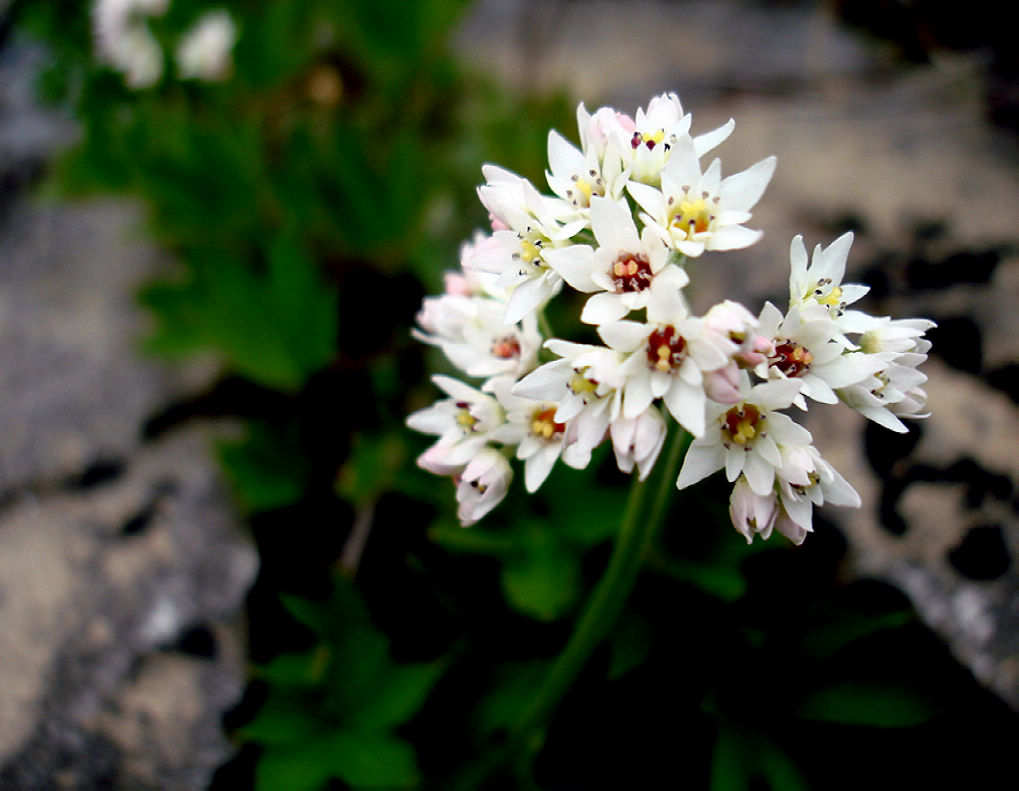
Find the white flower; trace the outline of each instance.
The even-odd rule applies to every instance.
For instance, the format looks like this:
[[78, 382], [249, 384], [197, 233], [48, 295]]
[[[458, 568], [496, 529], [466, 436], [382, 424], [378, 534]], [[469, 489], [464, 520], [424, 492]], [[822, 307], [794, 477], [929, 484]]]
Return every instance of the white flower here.
[[486, 447], [479, 451], [455, 478], [457, 485], [456, 497], [458, 504], [458, 517], [463, 527], [473, 525], [504, 500], [514, 473], [505, 457], [499, 451]]
[[543, 365], [512, 387], [513, 394], [541, 401], [558, 403], [554, 417], [554, 421], [567, 427], [564, 439], [571, 459], [581, 461], [590, 456], [591, 451], [602, 442], [610, 425], [620, 418], [623, 376], [618, 372], [624, 356], [608, 348], [551, 339], [544, 345], [562, 358]]
[[644, 324], [626, 320], [600, 326], [599, 334], [609, 347], [628, 356], [620, 369], [627, 379], [624, 386], [623, 415], [628, 418], [635, 418], [646, 410], [656, 398], [662, 398], [670, 412], [682, 426], [697, 437], [704, 431], [706, 396], [704, 386], [704, 372], [720, 369], [729, 364], [736, 345], [715, 333], [706, 330], [702, 319], [690, 317], [678, 287], [666, 288], [673, 270], [667, 270], [657, 277], [662, 287], [654, 291], [647, 307], [648, 322]]
[[[591, 200], [591, 226], [599, 246], [595, 249], [587, 245], [575, 245], [547, 251], [545, 257], [548, 263], [573, 288], [586, 293], [601, 291], [590, 298], [583, 309], [581, 320], [586, 323], [603, 324], [621, 319], [631, 311], [647, 307], [656, 286], [674, 289], [685, 287], [689, 279], [684, 270], [668, 263], [670, 251], [652, 231], [646, 229], [639, 237], [629, 210], [612, 200], [596, 197]], [[659, 283], [658, 276], [665, 270], [671, 271], [667, 282]]]
[[790, 295], [790, 308], [797, 306], [822, 305], [827, 308], [832, 318], [837, 318], [845, 312], [846, 306], [855, 302], [869, 291], [869, 287], [856, 284], [842, 284], [847, 259], [853, 239], [853, 232], [847, 232], [835, 240], [824, 250], [819, 243], [815, 248], [808, 268], [807, 253], [801, 236], [794, 237], [790, 246], [790, 259], [791, 267], [789, 283]]
[[163, 15], [168, 7], [169, 0], [95, 0], [92, 10], [97, 56], [102, 62], [123, 73], [126, 84], [135, 90], [150, 87], [160, 80], [163, 70], [163, 51], [145, 23], [146, 17]]
[[[724, 467], [727, 479], [733, 483], [742, 473], [753, 492], [764, 497], [774, 489], [776, 469], [782, 469], [783, 461], [780, 447], [810, 445], [811, 433], [777, 410], [790, 406], [798, 393], [798, 383], [787, 380], [777, 380], [756, 385], [746, 393], [744, 401], [734, 406], [712, 404], [709, 408], [711, 420], [703, 436], [695, 440], [689, 448], [677, 481], [677, 487], [683, 489]], [[744, 388], [749, 388], [749, 382], [744, 374]]]
[[514, 383], [507, 379], [496, 379], [494, 383], [494, 392], [506, 412], [506, 424], [498, 428], [492, 435], [492, 440], [517, 447], [516, 457], [524, 461], [525, 485], [528, 492], [533, 493], [539, 488], [551, 471], [555, 463], [561, 456], [567, 465], [579, 469], [585, 467], [590, 461], [591, 449], [578, 444], [574, 420], [561, 422], [555, 418], [559, 405], [554, 401], [545, 401], [519, 396], [510, 391]]
[[622, 157], [614, 138], [609, 138], [609, 145], [599, 150], [591, 146], [583, 153], [555, 131], [551, 130], [548, 137], [548, 158], [550, 171], [546, 171], [547, 182], [554, 193], [571, 204], [583, 215], [584, 210], [588, 209], [592, 198], [596, 196], [607, 196], [614, 200], [621, 198], [628, 174], [622, 167]]
[[437, 435], [439, 440], [417, 460], [419, 465], [438, 474], [449, 475], [457, 468], [469, 463], [487, 443], [492, 433], [505, 422], [504, 412], [495, 398], [448, 376], [434, 375], [431, 380], [450, 397], [409, 415], [406, 420], [409, 427], [423, 433]]
[[423, 308], [418, 318], [421, 325], [431, 333], [411, 330], [415, 338], [440, 348], [449, 360], [469, 376], [484, 378], [506, 375], [516, 378], [533, 369], [537, 363], [537, 354], [542, 342], [535, 315], [526, 315], [520, 324], [505, 325], [505, 304], [485, 297], [465, 297], [457, 295], [444, 295], [425, 299]]
[[899, 418], [916, 419], [928, 417], [930, 413], [926, 409], [926, 394], [922, 387], [928, 377], [917, 369], [926, 359], [931, 343], [922, 336], [936, 324], [926, 319], [893, 320], [887, 317], [878, 318], [856, 311], [848, 311], [842, 319], [848, 331], [861, 333], [858, 342], [861, 350], [874, 363], [876, 370], [873, 376], [861, 382], [838, 390], [837, 395], [843, 402], [869, 419], [891, 430], [901, 433], [909, 431]]
[[[756, 373], [763, 378], [797, 380], [802, 394], [822, 403], [833, 404], [839, 402], [834, 388], [842, 388], [864, 381], [881, 368], [881, 363], [872, 356], [859, 351], [851, 351], [846, 348], [849, 344], [837, 323], [830, 318], [826, 307], [818, 305], [793, 306], [786, 317], [769, 301], [763, 308], [759, 319], [758, 330], [763, 336], [772, 339], [773, 349], [767, 360], [758, 365]], [[804, 400], [800, 398], [794, 402], [802, 409], [807, 409]]]
[[827, 502], [834, 505], [856, 507], [861, 505], [860, 497], [850, 484], [829, 464], [824, 460], [813, 445], [781, 448], [783, 462], [778, 478], [778, 489], [781, 506], [775, 527], [796, 544], [801, 544], [807, 532], [812, 532], [812, 506], [820, 506]]
[[185, 79], [197, 79], [207, 81], [220, 81], [228, 75], [232, 65], [231, 53], [238, 36], [236, 25], [228, 12], [222, 9], [207, 11], [183, 36], [176, 49], [176, 59], [179, 75]]
[[755, 534], [759, 534], [765, 540], [770, 537], [779, 509], [776, 496], [774, 491], [762, 495], [752, 491], [744, 475], [740, 475], [733, 487], [730, 497], [729, 515], [734, 526], [746, 539], [748, 544], [752, 543]]
[[501, 243], [501, 249], [490, 248], [476, 251], [473, 262], [477, 269], [498, 274], [497, 286], [511, 290], [507, 307], [506, 324], [514, 324], [548, 300], [561, 285], [562, 279], [547, 263], [543, 255], [547, 249], [568, 244], [568, 240], [587, 224], [587, 219], [577, 219], [572, 206], [565, 201], [544, 197], [525, 179], [498, 167], [487, 165], [482, 170], [488, 182], [477, 190], [482, 202], [496, 220], [506, 226], [508, 230], [496, 230], [492, 236]]
[[629, 473], [633, 470], [634, 464], [638, 467], [640, 480], [645, 480], [652, 469], [663, 446], [667, 432], [666, 422], [658, 408], [652, 406], [633, 419], [620, 415], [610, 423], [610, 433], [617, 465], [622, 472]]
[[695, 141], [685, 134], [675, 141], [669, 161], [661, 175], [661, 189], [633, 182], [628, 185], [629, 192], [646, 213], [641, 215], [645, 224], [651, 225], [669, 246], [688, 256], [697, 257], [707, 250], [728, 250], [745, 248], [757, 241], [764, 233], [745, 228], [742, 224], [751, 218], [750, 210], [761, 197], [774, 171], [776, 158], [768, 157], [740, 173], [721, 179], [721, 163], [715, 158], [705, 173], [701, 173]]

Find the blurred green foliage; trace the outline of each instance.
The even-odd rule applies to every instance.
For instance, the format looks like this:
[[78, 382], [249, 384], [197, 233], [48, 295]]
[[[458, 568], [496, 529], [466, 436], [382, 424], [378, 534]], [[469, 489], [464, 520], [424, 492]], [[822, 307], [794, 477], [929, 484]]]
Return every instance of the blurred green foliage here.
[[[465, 0], [292, 0], [224, 0], [240, 29], [230, 76], [220, 84], [176, 80], [169, 52], [207, 3], [179, 0], [149, 25], [167, 53], [163, 80], [137, 92], [94, 58], [88, 4], [72, 0], [16, 0], [18, 26], [47, 42], [53, 58], [40, 83], [41, 93], [75, 113], [82, 137], [54, 168], [54, 186], [67, 195], [114, 193], [139, 197], [148, 209], [147, 230], [173, 255], [174, 268], [139, 294], [156, 325], [144, 348], [165, 356], [213, 354], [223, 367], [210, 412], [244, 417], [243, 436], [219, 443], [218, 454], [262, 552], [262, 571], [249, 602], [255, 682], [234, 721], [241, 757], [217, 776], [221, 788], [451, 788], [463, 769], [495, 748], [568, 634], [569, 620], [602, 570], [625, 498], [625, 481], [603, 451], [586, 471], [556, 469], [537, 496], [526, 496], [519, 480], [501, 508], [470, 530], [455, 526], [452, 487], [414, 466], [427, 441], [403, 428], [404, 415], [436, 397], [424, 378], [426, 352], [408, 336], [422, 294], [441, 290], [442, 271], [456, 267], [458, 245], [487, 220], [474, 191], [483, 161], [495, 161], [541, 184], [548, 128], [573, 136], [574, 112], [562, 98], [516, 95], [468, 73], [449, 56], [448, 41]], [[971, 683], [927, 637], [905, 642], [918, 628], [901, 600], [887, 590], [839, 585], [826, 527], [801, 549], [747, 547], [727, 525], [725, 488], [708, 484], [673, 501], [664, 533], [618, 627], [557, 714], [534, 764], [501, 777], [499, 788], [690, 788], [747, 789], [855, 788], [869, 763], [833, 778], [830, 766], [846, 743], [867, 750], [871, 730], [923, 731], [934, 744], [961, 737], [944, 719], [973, 695]], [[349, 527], [360, 520], [371, 528], [354, 584], [337, 570]]]

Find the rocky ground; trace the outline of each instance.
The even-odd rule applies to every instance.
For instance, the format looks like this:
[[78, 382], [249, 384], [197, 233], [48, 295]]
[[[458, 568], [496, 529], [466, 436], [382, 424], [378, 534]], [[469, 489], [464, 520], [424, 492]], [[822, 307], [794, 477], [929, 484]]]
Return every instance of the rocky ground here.
[[[1015, 566], [1019, 537], [1014, 511], [1019, 264], [1017, 151], [1014, 134], [987, 120], [988, 53], [935, 51], [929, 63], [904, 65], [891, 45], [866, 39], [837, 22], [829, 5], [754, 6], [735, 2], [491, 2], [481, 3], [466, 22], [456, 44], [469, 62], [524, 90], [562, 89], [591, 108], [607, 103], [631, 112], [658, 92], [677, 90], [702, 132], [734, 116], [737, 132], [718, 152], [728, 173], [777, 153], [779, 169], [754, 218], [767, 237], [750, 250], [698, 263], [699, 297], [738, 297], [752, 306], [783, 293], [790, 237], [801, 232], [810, 246], [856, 229], [849, 277], [871, 284], [870, 312], [939, 320], [928, 390], [934, 418], [903, 439], [868, 429], [860, 421], [818, 412], [811, 427], [822, 450], [863, 495], [864, 509], [834, 514], [851, 544], [851, 575], [874, 575], [899, 586], [980, 680], [1019, 709], [1019, 602]], [[238, 617], [258, 563], [237, 522], [207, 449], [211, 426], [185, 425], [151, 438], [143, 427], [169, 405], [204, 388], [214, 372], [201, 366], [171, 369], [136, 355], [136, 342], [145, 325], [132, 300], [135, 287], [168, 263], [139, 234], [137, 208], [115, 201], [53, 206], [30, 190], [53, 150], [73, 140], [73, 124], [34, 105], [29, 87], [36, 50], [15, 39], [0, 51], [0, 573], [0, 787], [203, 787], [230, 751], [219, 722], [243, 689], [244, 638]]]

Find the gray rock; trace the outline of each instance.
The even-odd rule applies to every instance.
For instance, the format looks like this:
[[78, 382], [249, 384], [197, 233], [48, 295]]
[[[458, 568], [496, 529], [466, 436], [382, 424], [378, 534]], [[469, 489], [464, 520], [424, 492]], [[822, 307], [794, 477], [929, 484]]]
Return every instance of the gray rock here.
[[137, 353], [147, 323], [135, 300], [136, 289], [168, 264], [164, 256], [142, 239], [140, 207], [120, 200], [60, 206], [31, 200], [24, 189], [55, 149], [74, 135], [67, 120], [34, 105], [30, 81], [40, 61], [39, 51], [18, 46], [0, 52], [0, 393], [0, 624], [0, 788], [203, 788], [232, 751], [221, 729], [222, 714], [239, 700], [245, 677], [245, 634], [237, 620], [258, 566], [250, 537], [242, 531], [208, 446], [215, 433], [209, 426], [179, 429], [154, 442], [143, 437], [144, 423], [174, 401], [207, 387], [216, 373], [215, 365], [163, 366]]
[[[209, 433], [195, 428], [146, 446], [134, 456], [121, 477], [90, 489], [21, 496], [0, 518], [0, 619], [5, 624], [0, 644], [0, 785], [15, 787], [93, 787], [101, 779], [119, 787], [201, 787], [230, 753], [219, 725], [219, 715], [239, 698], [243, 676], [243, 640], [222, 626], [234, 620], [258, 566], [250, 541], [239, 531], [208, 450]], [[183, 656], [175, 645], [192, 626], [208, 628], [209, 658]]]

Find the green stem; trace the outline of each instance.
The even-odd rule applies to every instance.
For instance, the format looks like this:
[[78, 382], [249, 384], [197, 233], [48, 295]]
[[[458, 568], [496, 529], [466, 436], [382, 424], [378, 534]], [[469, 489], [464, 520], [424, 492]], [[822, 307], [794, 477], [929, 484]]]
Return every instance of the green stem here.
[[655, 470], [658, 480], [648, 510], [646, 496], [653, 486], [649, 481], [641, 482], [635, 479], [629, 495], [624, 516], [608, 567], [589, 598], [565, 648], [554, 661], [530, 703], [511, 729], [504, 747], [489, 768], [493, 770], [524, 748], [533, 754], [541, 747], [543, 727], [592, 654], [613, 628], [636, 581], [639, 571], [665, 512], [678, 471], [678, 467], [691, 438], [689, 434], [677, 425], [673, 429], [665, 455]]

